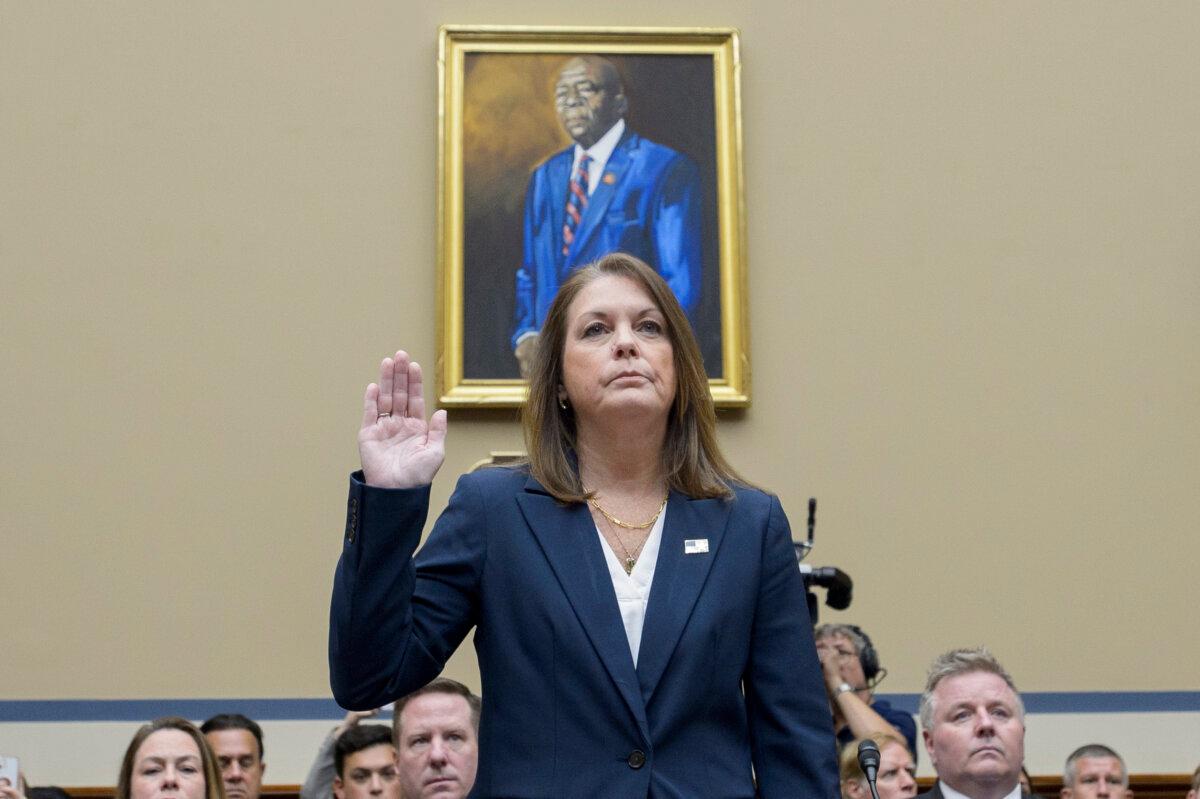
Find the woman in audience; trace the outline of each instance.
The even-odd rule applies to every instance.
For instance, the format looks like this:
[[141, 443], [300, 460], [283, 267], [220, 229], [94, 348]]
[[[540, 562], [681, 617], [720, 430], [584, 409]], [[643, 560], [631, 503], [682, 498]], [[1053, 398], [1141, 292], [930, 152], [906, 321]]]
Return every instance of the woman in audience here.
[[115, 799], [225, 799], [222, 780], [213, 755], [204, 737], [196, 727], [184, 718], [163, 716], [141, 727], [130, 742], [121, 765]]
[[843, 799], [871, 799], [871, 792], [866, 778], [859, 765], [857, 756], [859, 744], [864, 740], [872, 739], [880, 749], [880, 763], [877, 771], [876, 786], [880, 799], [910, 799], [917, 795], [917, 784], [915, 778], [916, 767], [911, 753], [904, 739], [893, 731], [875, 733], [856, 740], [843, 748], [840, 757], [841, 792]]

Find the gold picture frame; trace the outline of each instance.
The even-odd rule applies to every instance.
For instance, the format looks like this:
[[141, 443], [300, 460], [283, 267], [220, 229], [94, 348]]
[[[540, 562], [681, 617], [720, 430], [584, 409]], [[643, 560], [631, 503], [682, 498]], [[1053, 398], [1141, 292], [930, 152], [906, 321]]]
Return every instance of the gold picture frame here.
[[[596, 209], [591, 245], [612, 229], [626, 252], [659, 235], [656, 252], [670, 252], [658, 260], [645, 258], [672, 282], [669, 273], [682, 276], [673, 286], [684, 303], [700, 341], [714, 401], [720, 407], [745, 407], [750, 402], [738, 32], [731, 28], [571, 28], [445, 25], [439, 29], [438, 250], [438, 339], [436, 373], [441, 407], [518, 407], [524, 402], [527, 389], [514, 354], [522, 324], [540, 324], [531, 308], [553, 292], [555, 276], [578, 265], [548, 264], [566, 234], [554, 231], [553, 214], [561, 222], [574, 143], [556, 111], [556, 83], [574, 58], [607, 65], [625, 99], [624, 133], [611, 129], [620, 139], [593, 190]], [[631, 139], [642, 142], [641, 158], [672, 159], [672, 177], [650, 186], [647, 169], [621, 171], [618, 153]], [[640, 214], [656, 220], [685, 207], [688, 225], [661, 226], [635, 240], [628, 230], [651, 223], [622, 216]], [[668, 210], [643, 210], [650, 195], [683, 198]], [[580, 224], [578, 249], [583, 250], [588, 216]], [[667, 243], [665, 230], [686, 232]], [[559, 244], [543, 246], [543, 238], [556, 235]], [[568, 165], [553, 173], [544, 170], [565, 160]], [[528, 277], [535, 272], [543, 278], [539, 286]]]

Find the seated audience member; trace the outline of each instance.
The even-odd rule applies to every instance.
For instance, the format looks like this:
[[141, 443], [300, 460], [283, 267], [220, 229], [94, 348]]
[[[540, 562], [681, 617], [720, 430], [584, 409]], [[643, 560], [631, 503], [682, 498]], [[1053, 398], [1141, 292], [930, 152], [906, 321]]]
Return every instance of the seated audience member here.
[[126, 751], [120, 768], [115, 799], [160, 799], [166, 795], [176, 799], [224, 799], [221, 780], [214, 756], [202, 733], [187, 720], [176, 717], [163, 717], [143, 726], [135, 734]]
[[[916, 767], [910, 751], [904, 739], [892, 732], [885, 731], [872, 734], [866, 737], [874, 741], [880, 751], [880, 761], [876, 776], [876, 788], [880, 799], [910, 799], [917, 795], [917, 785], [915, 777]], [[843, 748], [839, 759], [842, 799], [873, 799], [865, 774], [858, 765], [858, 746], [864, 738], [859, 738]]]
[[1128, 775], [1124, 761], [1113, 749], [1100, 744], [1088, 744], [1077, 749], [1068, 756], [1064, 770], [1064, 781], [1060, 799], [1128, 799], [1134, 795], [1128, 787]]
[[1185, 799], [1200, 799], [1200, 766], [1198, 766], [1192, 775], [1191, 787]]
[[219, 714], [207, 720], [200, 727], [215, 756], [221, 773], [227, 799], [259, 799], [265, 770], [263, 736], [261, 728], [256, 722], [241, 714]]
[[954, 649], [938, 657], [932, 664], [920, 702], [920, 716], [925, 744], [938, 779], [931, 790], [921, 795], [937, 799], [1017, 799], [1022, 796], [1019, 778], [1024, 756], [1024, 708], [1011, 677], [987, 649]]
[[892, 730], [904, 738], [915, 758], [917, 735], [915, 722], [909, 714], [891, 707], [888, 702], [873, 698], [874, 685], [888, 672], [880, 667], [877, 653], [866, 633], [856, 625], [826, 624], [815, 629], [814, 635], [833, 715], [839, 746], [843, 746], [856, 738], [868, 737], [872, 732]]
[[334, 762], [336, 773], [333, 783], [333, 793], [336, 799], [400, 799], [400, 787], [397, 769], [396, 753], [390, 728], [378, 723], [352, 727], [337, 738], [334, 750]]
[[344, 733], [354, 728], [362, 721], [378, 715], [379, 709], [365, 711], [349, 711], [340, 723], [332, 729], [320, 746], [316, 757], [300, 790], [300, 799], [329, 799], [333, 794], [334, 779], [337, 774], [335, 766], [334, 750], [336, 742]]
[[397, 759], [402, 799], [422, 799], [435, 796], [441, 799], [460, 799], [468, 794], [474, 784], [478, 760], [478, 733], [481, 702], [464, 684], [445, 678], [439, 678], [396, 702], [394, 718]]

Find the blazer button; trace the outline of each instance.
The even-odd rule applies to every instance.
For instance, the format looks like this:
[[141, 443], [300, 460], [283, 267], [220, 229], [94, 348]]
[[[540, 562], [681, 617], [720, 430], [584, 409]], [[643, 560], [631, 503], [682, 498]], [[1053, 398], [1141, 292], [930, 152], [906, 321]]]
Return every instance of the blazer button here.
[[633, 750], [629, 755], [627, 759], [627, 763], [631, 769], [640, 769], [646, 763], [646, 755], [640, 750]]

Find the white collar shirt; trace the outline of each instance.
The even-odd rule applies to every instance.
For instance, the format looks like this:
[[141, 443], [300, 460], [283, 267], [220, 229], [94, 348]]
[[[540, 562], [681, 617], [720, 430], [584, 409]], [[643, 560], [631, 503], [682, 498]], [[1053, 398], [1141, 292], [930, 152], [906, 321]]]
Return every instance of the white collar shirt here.
[[627, 574], [620, 560], [609, 545], [600, 529], [596, 527], [613, 585], [635, 668], [637, 665], [644, 621], [659, 552], [666, 513], [665, 507], [653, 526], [631, 573]]
[[[938, 781], [944, 799], [970, 799], [972, 798], [949, 787], [943, 780]], [[1021, 787], [1019, 781], [1012, 791], [1007, 794], [1003, 799], [1020, 799], [1021, 795]]]
[[600, 182], [600, 178], [610, 157], [626, 128], [625, 122], [623, 118], [615, 123], [598, 141], [589, 148], [585, 149], [576, 143], [574, 150], [574, 155], [570, 175], [574, 175], [585, 152], [591, 157], [588, 172], [588, 196], [592, 195]]

